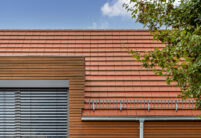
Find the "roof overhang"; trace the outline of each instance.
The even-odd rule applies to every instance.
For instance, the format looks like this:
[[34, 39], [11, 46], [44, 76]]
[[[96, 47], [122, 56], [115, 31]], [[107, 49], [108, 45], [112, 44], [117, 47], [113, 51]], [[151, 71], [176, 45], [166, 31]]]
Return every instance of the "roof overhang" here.
[[201, 118], [199, 117], [188, 116], [190, 117], [179, 116], [175, 117], [165, 116], [161, 117], [163, 116], [150, 117], [146, 116], [148, 117], [115, 117], [110, 116], [98, 117], [94, 117], [90, 116], [90, 117], [85, 116], [81, 118], [83, 122], [84, 121], [201, 121]]

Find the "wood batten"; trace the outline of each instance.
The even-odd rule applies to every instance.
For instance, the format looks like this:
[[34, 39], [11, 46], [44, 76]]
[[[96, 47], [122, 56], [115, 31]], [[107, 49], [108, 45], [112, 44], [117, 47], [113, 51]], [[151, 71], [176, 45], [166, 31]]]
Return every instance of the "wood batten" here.
[[172, 121], [170, 122], [144, 122], [144, 137], [147, 138], [200, 138], [201, 136], [201, 122], [182, 122], [176, 122]]
[[[46, 80], [57, 80], [61, 79], [65, 80], [69, 80], [69, 126], [73, 126], [76, 122], [80, 122], [81, 120], [81, 111], [83, 107], [84, 103], [84, 94], [85, 68], [85, 60], [83, 56], [0, 56], [0, 79], [9, 79], [14, 80], [18, 79], [29, 80], [39, 79]], [[70, 136], [78, 131], [78, 129], [75, 130], [70, 128], [69, 131], [69, 136]]]

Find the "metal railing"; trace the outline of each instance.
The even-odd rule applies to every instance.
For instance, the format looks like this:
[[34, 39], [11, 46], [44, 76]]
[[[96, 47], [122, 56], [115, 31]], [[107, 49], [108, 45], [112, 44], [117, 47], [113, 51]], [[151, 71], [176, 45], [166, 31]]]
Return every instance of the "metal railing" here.
[[146, 110], [163, 109], [178, 110], [191, 109], [195, 109], [195, 100], [157, 100], [143, 100], [139, 99], [125, 100], [117, 100], [113, 99], [111, 100], [107, 100], [89, 99], [87, 103], [88, 105], [87, 109], [88, 108], [90, 110], [98, 110], [102, 109], [109, 110], [131, 110], [142, 109]]

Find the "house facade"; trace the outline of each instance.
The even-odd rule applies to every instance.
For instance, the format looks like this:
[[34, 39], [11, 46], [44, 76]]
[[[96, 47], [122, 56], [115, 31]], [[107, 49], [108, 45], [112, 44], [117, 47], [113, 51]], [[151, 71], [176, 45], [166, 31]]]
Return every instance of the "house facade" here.
[[136, 61], [127, 51], [131, 49], [144, 53], [144, 52], [154, 50], [154, 48], [162, 48], [166, 46], [159, 41], [154, 40], [151, 34], [146, 30], [0, 30], [0, 101], [1, 105], [0, 114], [0, 137], [10, 138], [14, 137], [25, 138], [62, 138], [66, 137], [71, 138], [201, 138], [201, 121], [199, 117], [201, 110], [195, 110], [195, 101], [192, 99], [183, 100], [177, 97], [180, 92], [180, 88], [174, 83], [167, 85], [165, 81], [166, 77], [155, 75], [152, 70], [143, 68], [140, 62]]

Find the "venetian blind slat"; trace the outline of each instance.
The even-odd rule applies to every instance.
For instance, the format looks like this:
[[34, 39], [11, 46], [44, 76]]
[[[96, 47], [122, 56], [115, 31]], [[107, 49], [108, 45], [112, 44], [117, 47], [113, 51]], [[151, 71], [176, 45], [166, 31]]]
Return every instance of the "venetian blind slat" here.
[[0, 137], [4, 136], [5, 137], [20, 137], [24, 138], [29, 137], [34, 137], [38, 138], [42, 137], [49, 138], [65, 138], [68, 134], [68, 94], [67, 89], [38, 89], [35, 88], [31, 89], [4, 89], [0, 90]]

